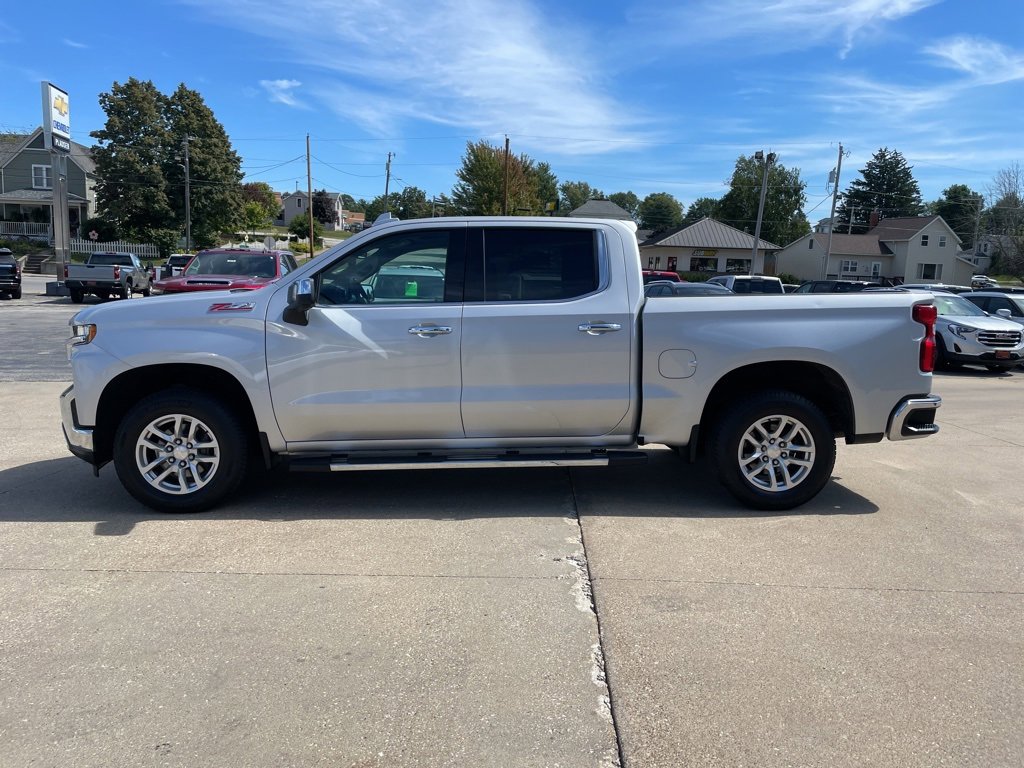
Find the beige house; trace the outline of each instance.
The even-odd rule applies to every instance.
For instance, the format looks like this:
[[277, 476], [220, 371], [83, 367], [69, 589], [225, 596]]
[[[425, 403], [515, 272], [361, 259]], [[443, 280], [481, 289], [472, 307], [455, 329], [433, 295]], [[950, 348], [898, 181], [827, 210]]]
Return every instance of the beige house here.
[[883, 219], [866, 234], [856, 235], [832, 233], [831, 253], [826, 262], [829, 234], [813, 232], [789, 244], [776, 255], [778, 272], [792, 274], [802, 280], [827, 279], [886, 280], [911, 283], [925, 282], [930, 283], [969, 284], [971, 275], [978, 271], [977, 261], [960, 250], [961, 240], [940, 216]]
[[[706, 217], [692, 225], [667, 232], [656, 234], [640, 244], [641, 268], [682, 272], [705, 272], [711, 274], [747, 274], [751, 272], [751, 261], [754, 248], [754, 238], [745, 232]], [[753, 267], [753, 274], [775, 274], [772, 255], [780, 247], [764, 240], [759, 240]]]

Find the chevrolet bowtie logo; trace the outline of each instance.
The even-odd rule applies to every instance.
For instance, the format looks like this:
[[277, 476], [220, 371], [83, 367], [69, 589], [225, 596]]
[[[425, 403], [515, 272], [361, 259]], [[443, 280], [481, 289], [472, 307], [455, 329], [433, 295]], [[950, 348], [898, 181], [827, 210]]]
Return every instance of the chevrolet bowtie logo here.
[[68, 100], [62, 95], [58, 95], [54, 98], [53, 105], [54, 108], [62, 117], [67, 116], [69, 109]]

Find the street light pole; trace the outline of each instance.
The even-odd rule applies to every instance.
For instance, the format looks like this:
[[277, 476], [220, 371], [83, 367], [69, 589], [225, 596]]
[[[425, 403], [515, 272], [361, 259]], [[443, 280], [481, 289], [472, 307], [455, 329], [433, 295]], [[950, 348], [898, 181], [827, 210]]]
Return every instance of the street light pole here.
[[189, 143], [190, 137], [186, 134], [183, 140], [184, 158], [185, 188], [185, 209], [186, 251], [191, 251], [191, 219], [190, 196], [190, 174]]
[[775, 153], [769, 153], [765, 159], [763, 151], [759, 150], [755, 154], [755, 159], [763, 162], [763, 169], [762, 182], [753, 243], [750, 271], [750, 275], [754, 275], [757, 254], [760, 238], [763, 214], [766, 196], [767, 185], [769, 166], [775, 161], [776, 157]]

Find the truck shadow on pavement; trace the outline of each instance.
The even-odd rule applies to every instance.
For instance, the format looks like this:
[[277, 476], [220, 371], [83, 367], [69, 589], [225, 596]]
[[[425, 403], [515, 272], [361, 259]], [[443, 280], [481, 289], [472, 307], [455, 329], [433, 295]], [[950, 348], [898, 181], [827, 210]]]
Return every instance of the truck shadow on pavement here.
[[95, 522], [96, 536], [129, 535], [138, 523], [155, 520], [237, 520], [286, 521], [316, 519], [358, 520], [415, 519], [451, 520], [507, 517], [588, 516], [716, 518], [873, 514], [879, 507], [843, 485], [836, 475], [815, 500], [788, 512], [760, 513], [741, 507], [710, 474], [705, 464], [687, 465], [668, 451], [654, 449], [647, 465], [629, 468], [408, 471], [376, 471], [315, 474], [291, 473], [281, 470], [255, 475], [231, 498], [210, 512], [186, 515], [158, 514], [132, 499], [121, 486], [110, 464], [94, 479], [91, 468], [72, 457], [36, 462], [0, 471], [0, 525], [6, 522]]

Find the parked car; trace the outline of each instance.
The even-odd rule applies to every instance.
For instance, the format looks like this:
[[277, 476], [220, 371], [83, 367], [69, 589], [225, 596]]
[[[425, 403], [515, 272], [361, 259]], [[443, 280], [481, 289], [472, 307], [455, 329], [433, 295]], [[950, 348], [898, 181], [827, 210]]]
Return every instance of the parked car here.
[[[941, 398], [931, 395], [935, 313], [932, 294], [765, 297], [711, 296], [688, 302], [636, 301], [643, 289], [635, 224], [607, 219], [460, 217], [378, 223], [260, 290], [92, 306], [70, 319], [69, 352], [74, 383], [59, 398], [68, 449], [98, 469], [111, 460], [127, 492], [153, 508], [176, 513], [206, 509], [229, 497], [245, 478], [250, 459], [315, 472], [468, 467], [596, 466], [646, 461], [643, 444], [667, 444], [694, 461], [707, 452], [718, 477], [740, 502], [764, 510], [788, 509], [812, 499], [831, 479], [838, 437], [850, 444], [928, 437], [938, 431], [934, 417]], [[430, 300], [421, 290], [443, 273], [443, 300]], [[367, 302], [364, 285], [374, 285], [391, 300]]]
[[176, 277], [180, 275], [187, 266], [193, 255], [187, 254], [171, 254], [165, 263], [162, 271], [161, 278]]
[[683, 282], [658, 281], [647, 284], [644, 291], [646, 297], [673, 296], [690, 296], [729, 295], [735, 293], [729, 289], [716, 283], [698, 282]]
[[971, 279], [971, 288], [982, 289], [998, 287], [999, 283], [988, 276], [979, 274], [980, 275], [973, 275]]
[[783, 283], [783, 288], [785, 293], [794, 293], [799, 286], [799, 284]]
[[937, 364], [949, 368], [954, 368], [964, 364], [982, 365], [991, 370], [1004, 370], [1012, 368], [1024, 361], [1024, 332], [1021, 325], [1005, 318], [987, 315], [985, 311], [964, 297], [940, 292], [933, 292], [934, 301], [938, 314], [936, 326]]
[[870, 287], [879, 287], [882, 285], [877, 282], [845, 280], [817, 280], [813, 281], [808, 281], [803, 283], [792, 292], [797, 293], [844, 293], [860, 291]]
[[0, 247], [0, 295], [6, 294], [13, 299], [20, 299], [22, 295], [22, 277], [20, 264], [10, 249]]
[[645, 285], [651, 282], [658, 281], [662, 281], [681, 282], [681, 279], [677, 272], [656, 270], [642, 270], [642, 278]]
[[125, 252], [96, 252], [89, 255], [84, 263], [72, 263], [64, 265], [64, 281], [72, 303], [82, 303], [85, 295], [92, 294], [104, 300], [115, 295], [125, 300], [137, 292], [149, 297], [151, 290], [150, 268], [143, 266], [137, 255]]
[[991, 315], [996, 315], [1017, 323], [1024, 326], [1024, 295], [1016, 295], [993, 291], [974, 291], [961, 296]]
[[919, 283], [915, 284], [903, 284], [899, 287], [910, 290], [922, 290], [952, 294], [958, 294], [968, 292], [972, 289], [965, 286], [949, 285], [941, 283]]
[[153, 286], [153, 294], [165, 294], [217, 290], [256, 290], [276, 281], [298, 267], [293, 255], [286, 251], [256, 251], [245, 249], [212, 249], [196, 253], [180, 276], [157, 281]]
[[713, 284], [717, 283], [728, 288], [734, 293], [743, 294], [784, 294], [783, 285], [779, 277], [774, 277], [757, 275], [753, 276], [747, 275], [721, 275], [710, 278], [707, 282]]

